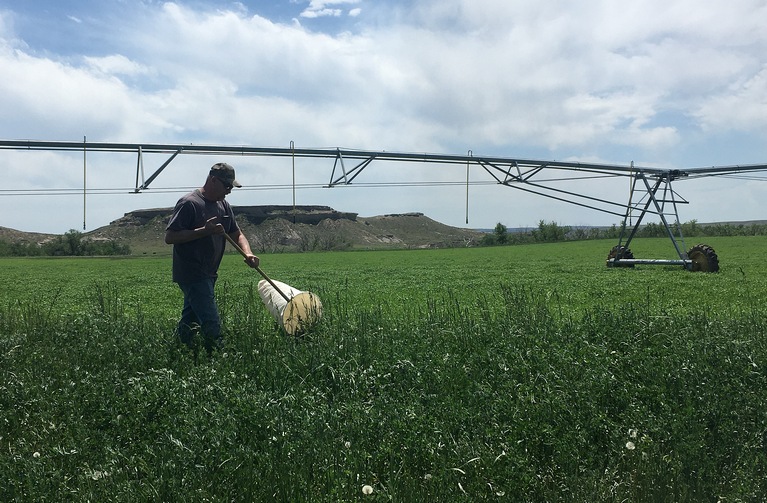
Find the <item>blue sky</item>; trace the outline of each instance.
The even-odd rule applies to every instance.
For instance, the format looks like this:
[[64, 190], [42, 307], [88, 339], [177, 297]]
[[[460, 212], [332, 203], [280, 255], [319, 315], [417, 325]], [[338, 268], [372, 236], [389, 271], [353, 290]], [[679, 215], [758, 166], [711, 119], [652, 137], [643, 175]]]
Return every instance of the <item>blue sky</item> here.
[[[272, 146], [329, 147], [499, 156], [675, 167], [767, 163], [767, 7], [762, 0], [647, 1], [628, 4], [604, 0], [520, 2], [504, 0], [271, 0], [250, 2], [121, 0], [42, 1], [0, 0], [0, 98], [0, 139], [72, 140]], [[7, 182], [0, 196], [0, 226], [39, 232], [61, 232], [83, 226], [82, 195], [37, 195], [54, 188], [75, 189], [82, 186], [82, 155], [0, 151]], [[155, 182], [156, 192], [129, 196], [136, 177], [136, 157], [94, 154], [88, 158], [87, 231], [105, 225], [133, 209], [172, 206], [183, 190], [200, 185], [213, 158], [181, 155]], [[367, 216], [416, 210], [450, 225], [465, 226], [465, 186], [313, 189], [299, 190], [297, 204], [321, 204]], [[535, 226], [540, 219], [567, 225], [611, 225], [617, 218], [495, 186], [476, 186], [469, 192], [469, 227]], [[764, 180], [710, 178], [674, 186], [691, 203], [680, 208], [682, 220], [763, 220]], [[465, 180], [465, 170], [426, 166], [373, 164], [360, 178], [360, 182], [453, 181]], [[242, 182], [252, 188], [290, 184], [292, 167], [279, 159], [229, 158]], [[293, 204], [290, 190], [241, 190], [229, 197], [233, 205]], [[326, 183], [333, 165], [305, 161], [297, 166], [298, 183]], [[587, 189], [610, 195], [628, 189], [624, 181], [596, 181]], [[165, 158], [145, 158], [146, 171], [151, 173]], [[124, 188], [124, 193], [99, 194], [99, 189]]]

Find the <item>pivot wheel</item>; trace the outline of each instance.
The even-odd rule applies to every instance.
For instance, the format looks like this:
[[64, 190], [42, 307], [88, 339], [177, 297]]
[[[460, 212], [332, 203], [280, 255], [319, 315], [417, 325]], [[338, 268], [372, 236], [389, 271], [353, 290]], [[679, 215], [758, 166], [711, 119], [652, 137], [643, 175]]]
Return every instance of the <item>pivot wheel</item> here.
[[714, 250], [710, 246], [703, 244], [699, 244], [692, 247], [687, 254], [692, 263], [690, 267], [690, 271], [701, 272], [719, 272], [719, 264], [718, 257]]
[[[621, 264], [619, 259], [632, 259], [634, 258], [633, 254], [630, 249], [624, 246], [616, 245], [610, 251], [607, 258], [607, 263], [608, 267], [634, 267], [634, 264]], [[611, 262], [612, 259], [617, 259], [617, 262]]]

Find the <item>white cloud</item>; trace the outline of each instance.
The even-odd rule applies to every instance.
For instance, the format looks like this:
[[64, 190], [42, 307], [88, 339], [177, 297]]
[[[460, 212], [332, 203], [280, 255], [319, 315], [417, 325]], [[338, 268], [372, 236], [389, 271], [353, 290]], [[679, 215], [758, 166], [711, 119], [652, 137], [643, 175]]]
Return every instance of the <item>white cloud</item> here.
[[138, 76], [150, 73], [146, 67], [136, 62], [130, 60], [126, 57], [122, 55], [111, 55], [103, 57], [84, 57], [85, 60], [93, 69], [106, 74], [132, 76]]
[[729, 130], [757, 130], [767, 135], [767, 65], [758, 73], [742, 81], [734, 82], [721, 92], [713, 95], [701, 104], [694, 112], [695, 116], [699, 119], [703, 129], [707, 131], [713, 131], [721, 128]]
[[304, 11], [299, 15], [302, 17], [310, 18], [327, 17], [339, 17], [342, 13], [342, 9], [332, 9], [326, 8], [324, 9], [308, 9]]
[[[308, 18], [329, 17], [338, 17], [342, 15], [344, 9], [338, 8], [333, 8], [328, 6], [335, 6], [353, 4], [357, 4], [361, 0], [311, 0], [309, 5], [299, 16]], [[349, 16], [357, 16], [361, 9], [357, 8], [349, 12]]]
[[0, 7], [0, 48], [16, 46], [24, 46], [23, 41], [18, 40], [15, 28], [15, 16], [12, 12], [4, 10]]
[[[244, 10], [197, 10], [178, 3], [148, 4], [136, 19], [125, 18], [106, 53], [99, 46], [82, 55], [56, 55], [56, 45], [34, 52], [16, 36], [10, 14], [0, 14], [0, 73], [14, 77], [0, 80], [0, 107], [11, 120], [0, 123], [0, 137], [105, 141], [243, 144], [265, 146], [340, 146], [365, 149], [484, 154], [547, 158], [587, 157], [608, 162], [672, 162], [686, 166], [712, 164], [701, 147], [712, 143], [711, 138], [743, 131], [764, 141], [767, 130], [767, 40], [762, 35], [767, 9], [757, 0], [650, 2], [623, 4], [587, 1], [581, 3], [436, 0], [389, 8], [388, 4], [360, 7], [357, 1], [312, 1], [304, 11], [306, 17], [347, 12], [355, 29], [332, 32], [313, 31], [297, 23], [281, 24]], [[461, 177], [461, 173], [411, 165], [401, 171], [383, 167], [369, 169], [359, 181], [397, 177], [425, 180], [435, 176]], [[499, 209], [510, 206], [507, 190], [482, 195], [487, 207], [472, 213], [497, 223]], [[243, 160], [244, 173], [263, 183], [286, 172], [270, 162]], [[371, 210], [349, 206], [345, 210], [374, 214], [374, 208], [394, 213], [397, 209], [350, 190], [332, 193], [337, 202], [368, 200]], [[719, 152], [730, 163], [763, 162], [764, 148]], [[184, 185], [197, 183], [193, 175], [181, 168], [163, 173], [161, 183]], [[120, 160], [120, 184], [132, 184], [136, 161]], [[143, 202], [134, 198], [123, 211], [106, 208], [102, 212], [111, 220]], [[93, 174], [93, 184], [116, 184], [114, 173]], [[183, 159], [183, 165], [202, 168], [207, 159]], [[325, 166], [320, 166], [303, 176], [326, 178]], [[443, 201], [425, 196], [420, 204], [438, 207]], [[422, 211], [403, 199], [404, 211]], [[545, 215], [533, 215], [532, 225]]]
[[[588, 3], [580, 9], [516, 6], [503, 2], [478, 8], [476, 2], [420, 2], [421, 26], [397, 25], [334, 36], [308, 31], [299, 26], [277, 25], [262, 17], [224, 11], [200, 13], [170, 2], [148, 27], [134, 34], [136, 46], [126, 48], [126, 54], [85, 58], [91, 68], [113, 76], [151, 75], [158, 89], [142, 100], [162, 109], [171, 131], [205, 130], [216, 110], [231, 110], [231, 116], [243, 121], [256, 116], [271, 102], [297, 110], [320, 111], [328, 127], [315, 129], [311, 136], [321, 138], [330, 130], [347, 134], [362, 123], [369, 139], [392, 137], [391, 149], [404, 142], [382, 130], [388, 122], [399, 132], [413, 128], [407, 143], [445, 148], [455, 141], [499, 145], [511, 142], [577, 150], [584, 143], [613, 141], [638, 147], [668, 148], [680, 140], [676, 126], [654, 122], [661, 113], [674, 108], [703, 116], [701, 104], [712, 93], [730, 89], [733, 74], [749, 83], [759, 53], [718, 47], [723, 35], [695, 35], [694, 43], [687, 40], [699, 27], [683, 9], [661, 9], [664, 16], [639, 7], [619, 9]], [[307, 9], [317, 12], [355, 2], [313, 1]], [[306, 121], [285, 122], [292, 115], [284, 113], [278, 121], [288, 131], [308, 129]], [[233, 124], [231, 130], [259, 129], [257, 119], [254, 124]], [[697, 15], [698, 22], [709, 23], [715, 14]], [[749, 97], [758, 99], [758, 86], [752, 86]], [[739, 35], [741, 44], [760, 42]], [[754, 32], [742, 24], [737, 31]], [[678, 23], [682, 31], [668, 31]], [[198, 125], [186, 124], [194, 116]], [[634, 28], [639, 20], [645, 30]], [[231, 131], [219, 130], [223, 138]]]

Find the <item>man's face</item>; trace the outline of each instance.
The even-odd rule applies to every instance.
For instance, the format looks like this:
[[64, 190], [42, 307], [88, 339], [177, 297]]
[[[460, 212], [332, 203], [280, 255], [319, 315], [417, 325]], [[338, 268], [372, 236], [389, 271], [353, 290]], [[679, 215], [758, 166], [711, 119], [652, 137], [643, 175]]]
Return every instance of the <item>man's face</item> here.
[[213, 175], [214, 183], [216, 200], [223, 200], [231, 191], [233, 187], [231, 183]]

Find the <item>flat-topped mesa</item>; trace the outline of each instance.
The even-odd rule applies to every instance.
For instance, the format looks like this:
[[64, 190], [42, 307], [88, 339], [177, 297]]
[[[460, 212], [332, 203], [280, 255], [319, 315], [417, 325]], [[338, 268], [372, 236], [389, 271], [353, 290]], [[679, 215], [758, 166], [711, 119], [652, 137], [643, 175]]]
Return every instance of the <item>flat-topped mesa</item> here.
[[[253, 225], [258, 225], [269, 219], [283, 219], [295, 223], [315, 225], [326, 219], [335, 220], [348, 220], [356, 222], [358, 213], [346, 212], [339, 212], [327, 206], [304, 205], [295, 207], [287, 205], [261, 205], [257, 206], [232, 206], [238, 219], [246, 220]], [[169, 217], [172, 208], [139, 209], [128, 213], [110, 224], [121, 226], [136, 225], [144, 225], [157, 217]]]
[[245, 219], [253, 225], [258, 225], [263, 222], [270, 219], [282, 219], [287, 220], [293, 223], [300, 223], [310, 225], [317, 225], [323, 220], [327, 219], [334, 220], [349, 220], [355, 222], [359, 213], [345, 212], [339, 212], [328, 206], [314, 206], [304, 205], [295, 207], [287, 205], [264, 205], [260, 206], [233, 206], [235, 214], [240, 219]]

